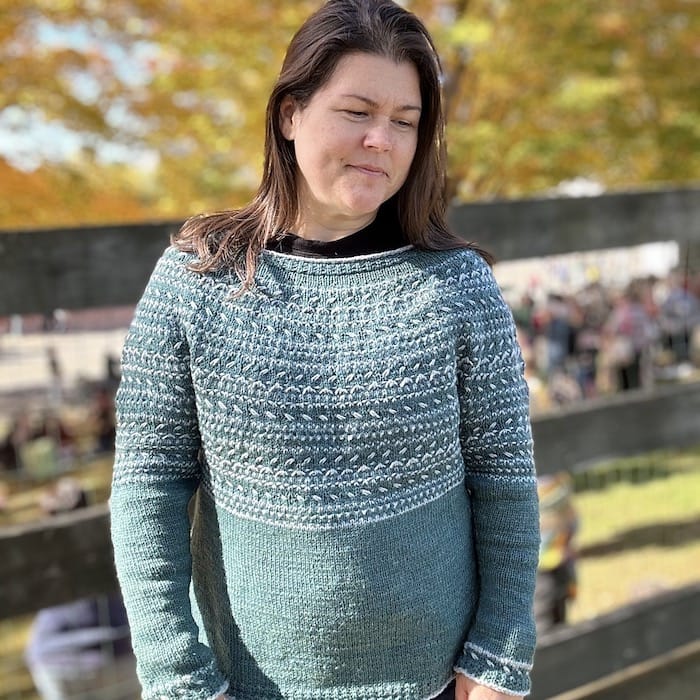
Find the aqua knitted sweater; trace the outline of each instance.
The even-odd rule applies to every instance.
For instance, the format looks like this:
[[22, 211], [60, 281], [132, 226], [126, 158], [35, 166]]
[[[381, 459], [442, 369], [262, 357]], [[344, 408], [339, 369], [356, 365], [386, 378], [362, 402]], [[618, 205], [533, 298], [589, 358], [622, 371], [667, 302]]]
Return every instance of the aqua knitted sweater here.
[[[161, 257], [139, 305], [123, 351], [123, 377], [117, 397], [118, 433], [111, 506], [115, 558], [129, 616], [145, 699], [209, 700], [225, 689], [236, 700], [421, 700], [435, 696], [458, 671], [510, 694], [526, 694], [535, 639], [531, 608], [538, 551], [538, 521], [527, 391], [511, 315], [485, 262], [472, 251], [425, 252], [411, 248], [344, 259], [306, 259], [265, 251], [260, 255], [255, 291], [233, 298], [240, 282], [232, 272], [200, 275], [186, 270], [193, 257], [170, 249]], [[188, 519], [188, 502], [197, 491]]]

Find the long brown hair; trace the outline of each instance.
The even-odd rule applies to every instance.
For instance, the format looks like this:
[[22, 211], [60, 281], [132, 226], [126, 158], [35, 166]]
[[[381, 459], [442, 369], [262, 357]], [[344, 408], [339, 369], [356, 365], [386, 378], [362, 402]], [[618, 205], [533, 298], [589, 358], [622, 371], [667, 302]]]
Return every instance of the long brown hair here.
[[411, 62], [418, 72], [422, 103], [416, 151], [405, 184], [383, 207], [393, 207], [405, 236], [416, 247], [434, 250], [471, 247], [488, 259], [488, 254], [450, 232], [446, 222], [446, 160], [444, 136], [444, 121], [440, 83], [441, 65], [433, 42], [423, 23], [414, 15], [390, 0], [329, 0], [306, 20], [290, 42], [279, 77], [272, 91], [267, 105], [263, 176], [259, 189], [250, 203], [241, 209], [199, 215], [188, 219], [172, 242], [181, 250], [198, 254], [198, 261], [191, 269], [202, 272], [224, 268], [234, 268], [248, 289], [252, 286], [259, 253], [271, 237], [294, 226], [298, 214], [297, 165], [293, 143], [285, 138], [280, 129], [280, 108], [284, 97], [291, 96], [303, 109], [317, 91], [328, 82], [341, 58], [349, 53], [362, 52], [383, 56], [398, 62]]

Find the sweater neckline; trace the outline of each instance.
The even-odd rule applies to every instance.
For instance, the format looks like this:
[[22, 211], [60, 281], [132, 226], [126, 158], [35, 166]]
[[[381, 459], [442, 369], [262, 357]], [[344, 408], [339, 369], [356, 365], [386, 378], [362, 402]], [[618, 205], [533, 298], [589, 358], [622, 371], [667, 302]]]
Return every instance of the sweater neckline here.
[[291, 286], [317, 290], [328, 289], [361, 289], [369, 285], [395, 283], [414, 274], [421, 266], [415, 257], [426, 254], [410, 244], [401, 248], [383, 252], [342, 258], [315, 258], [303, 257], [266, 250], [261, 251], [259, 262], [256, 272], [256, 283], [259, 288], [271, 290]]
[[318, 268], [321, 272], [323, 267], [327, 265], [329, 274], [336, 274], [339, 268], [347, 267], [360, 269], [364, 267], [383, 267], [402, 260], [394, 260], [394, 258], [404, 258], [403, 254], [415, 248], [411, 243], [400, 247], [373, 253], [363, 253], [356, 255], [341, 257], [328, 257], [304, 256], [293, 253], [281, 252], [264, 248], [261, 252], [261, 256], [270, 260], [278, 260], [281, 266], [288, 268], [297, 268], [301, 270]]
[[374, 220], [360, 230], [336, 240], [329, 241], [306, 239], [291, 232], [282, 233], [267, 242], [266, 249], [276, 252], [309, 258], [354, 258], [365, 255], [380, 253], [405, 247], [407, 242], [396, 214], [392, 208], [383, 206], [379, 210]]

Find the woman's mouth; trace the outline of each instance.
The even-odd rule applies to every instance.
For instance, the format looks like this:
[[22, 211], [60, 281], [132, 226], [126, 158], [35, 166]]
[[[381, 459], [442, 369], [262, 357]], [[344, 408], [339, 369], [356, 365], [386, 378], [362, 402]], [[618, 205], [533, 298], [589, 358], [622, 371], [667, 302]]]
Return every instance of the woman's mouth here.
[[383, 169], [367, 164], [358, 164], [350, 166], [352, 167], [360, 172], [369, 176], [382, 177], [382, 176], [386, 177], [387, 173]]

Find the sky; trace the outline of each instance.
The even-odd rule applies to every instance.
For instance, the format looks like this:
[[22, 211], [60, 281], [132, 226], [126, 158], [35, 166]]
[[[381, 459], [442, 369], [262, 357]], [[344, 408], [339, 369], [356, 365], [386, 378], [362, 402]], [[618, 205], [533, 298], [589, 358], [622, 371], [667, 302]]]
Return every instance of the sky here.
[[[141, 169], [152, 170], [158, 165], [158, 155], [155, 151], [102, 140], [95, 142], [94, 137], [87, 138], [86, 134], [71, 130], [59, 123], [50, 121], [38, 110], [32, 111], [11, 105], [0, 112], [0, 154], [15, 168], [27, 171], [35, 170], [45, 161], [69, 160], [78, 156], [85, 145], [92, 144], [99, 162], [127, 162]], [[157, 49], [155, 45], [146, 41], [136, 41], [129, 52], [96, 26], [79, 23], [60, 27], [42, 18], [28, 28], [32, 41], [49, 50], [67, 48], [82, 52], [97, 51], [109, 61], [111, 68], [127, 90], [146, 83], [149, 78], [149, 65]], [[101, 88], [98, 79], [84, 72], [72, 75], [70, 79], [74, 95], [83, 102], [90, 104], [99, 98]], [[128, 121], [133, 122], [134, 118], [123, 105], [115, 104], [109, 109], [108, 120], [117, 126]]]

